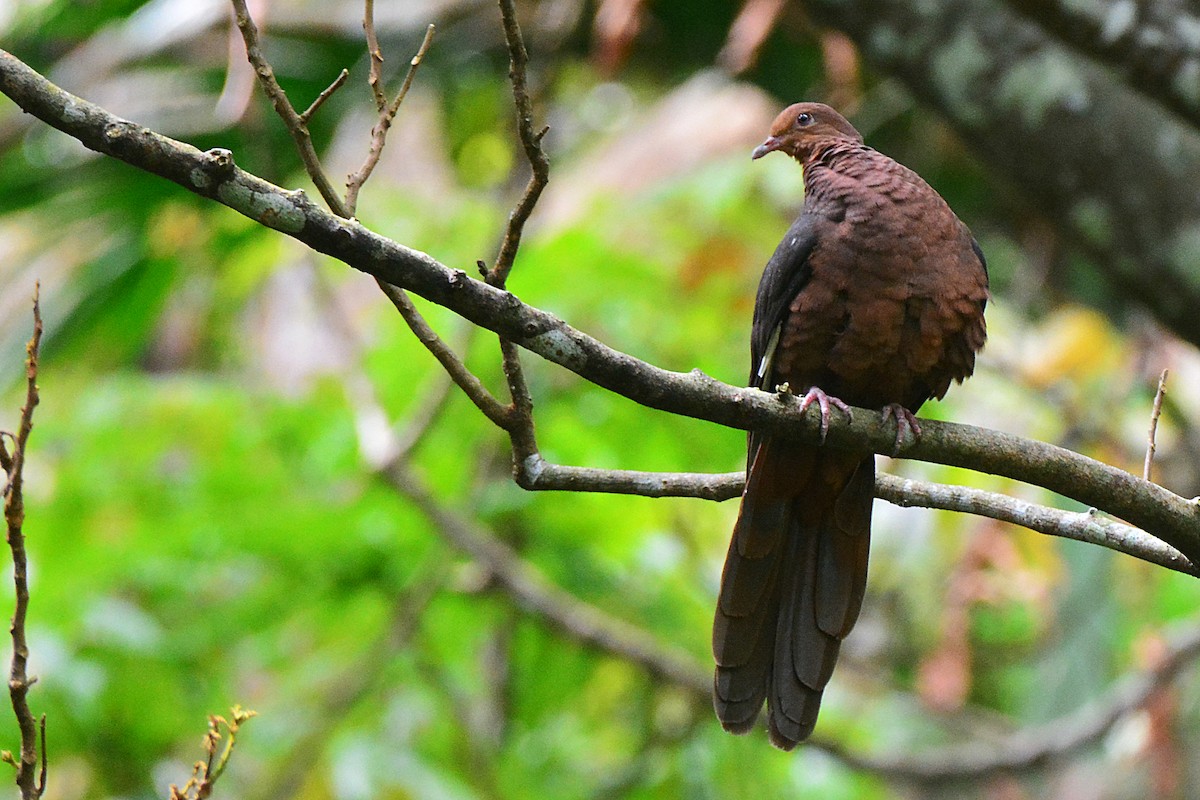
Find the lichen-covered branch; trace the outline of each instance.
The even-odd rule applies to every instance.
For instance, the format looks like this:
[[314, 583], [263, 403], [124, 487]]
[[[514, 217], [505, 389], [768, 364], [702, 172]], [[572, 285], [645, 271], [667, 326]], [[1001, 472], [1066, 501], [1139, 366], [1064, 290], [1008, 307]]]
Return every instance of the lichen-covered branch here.
[[[392, 285], [408, 289], [611, 391], [649, 407], [741, 429], [755, 429], [816, 444], [821, 436], [817, 421], [800, 413], [798, 398], [727, 385], [701, 373], [673, 373], [614, 350], [546, 312], [521, 302], [515, 295], [443, 265], [430, 256], [369, 231], [355, 221], [339, 218], [311, 202], [302, 192], [284, 190], [237, 168], [227, 150], [201, 151], [119, 118], [58, 88], [7, 52], [0, 51], [0, 90], [30, 113], [95, 150], [173, 181], [188, 190], [214, 200]], [[921, 440], [903, 453], [905, 457], [968, 468], [1036, 484], [1125, 520], [1172, 545], [1195, 563], [1200, 559], [1200, 506], [1129, 473], [1056, 446], [971, 426], [923, 419]], [[891, 452], [896, 435], [876, 411], [856, 409], [852, 421], [835, 416], [826, 439], [829, 446]]]

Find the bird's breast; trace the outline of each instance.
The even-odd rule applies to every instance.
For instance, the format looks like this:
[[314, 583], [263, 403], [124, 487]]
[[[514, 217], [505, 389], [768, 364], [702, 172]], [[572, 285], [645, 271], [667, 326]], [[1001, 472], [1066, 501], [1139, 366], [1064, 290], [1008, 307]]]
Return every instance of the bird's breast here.
[[941, 396], [950, 382], [970, 374], [975, 347], [967, 348], [972, 360], [963, 367], [957, 354], [964, 349], [961, 341], [982, 319], [981, 301], [986, 295], [986, 284], [968, 232], [931, 188], [903, 189], [909, 184], [893, 175], [882, 181], [836, 174], [806, 198], [806, 209], [819, 217], [816, 243], [810, 256], [811, 278], [792, 301], [782, 328], [776, 362], [778, 377], [799, 392], [814, 384], [852, 404], [874, 408], [897, 402], [913, 409], [930, 396]]

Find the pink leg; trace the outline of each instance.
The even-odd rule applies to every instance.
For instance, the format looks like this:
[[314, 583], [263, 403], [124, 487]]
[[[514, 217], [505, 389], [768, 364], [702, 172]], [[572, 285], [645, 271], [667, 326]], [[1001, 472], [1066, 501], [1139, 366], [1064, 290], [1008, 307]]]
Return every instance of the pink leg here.
[[821, 417], [821, 442], [824, 443], [827, 435], [831, 415], [830, 406], [835, 407], [844, 413], [848, 419], [852, 419], [851, 408], [839, 398], [828, 395], [818, 387], [812, 386], [801, 399], [800, 412], [804, 413], [814, 402], [819, 406]]
[[896, 436], [894, 448], [892, 452], [893, 456], [899, 455], [906, 441], [910, 439], [915, 444], [921, 438], [921, 428], [915, 415], [905, 407], [897, 403], [893, 403], [883, 407], [882, 412], [884, 424], [890, 418], [894, 418], [896, 425]]

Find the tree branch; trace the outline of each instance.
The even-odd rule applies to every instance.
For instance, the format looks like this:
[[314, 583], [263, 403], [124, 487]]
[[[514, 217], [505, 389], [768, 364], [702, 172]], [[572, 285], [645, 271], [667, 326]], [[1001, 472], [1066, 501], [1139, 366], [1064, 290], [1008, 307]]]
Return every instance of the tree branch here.
[[[646, 406], [741, 429], [755, 429], [815, 444], [821, 439], [817, 421], [798, 412], [798, 399], [724, 384], [698, 372], [668, 372], [610, 348], [546, 312], [523, 303], [511, 293], [470, 278], [464, 270], [452, 270], [426, 254], [404, 246], [321, 209], [299, 191], [288, 192], [236, 167], [228, 150], [202, 151], [121, 119], [58, 88], [7, 52], [0, 51], [0, 90], [28, 112], [97, 151], [167, 179], [386, 282], [413, 291], [600, 386]], [[923, 437], [902, 456], [996, 474], [1041, 486], [1124, 519], [1164, 540], [1195, 562], [1200, 561], [1200, 506], [1127, 472], [1053, 445], [971, 426], [922, 419]], [[828, 433], [828, 446], [890, 453], [895, 433], [877, 411], [860, 409], [850, 421], [835, 416]]]
[[244, 0], [231, 0], [235, 13], [235, 20], [244, 40], [248, 58], [260, 83], [277, 113], [283, 120], [297, 147], [307, 172], [330, 209], [340, 216], [347, 217], [351, 216], [337, 191], [332, 186], [321, 165], [305, 122], [306, 118], [297, 112], [276, 79], [273, 69], [263, 54], [258, 32]]
[[533, 129], [532, 106], [527, 87], [527, 70], [528, 56], [517, 19], [513, 0], [498, 0], [510, 59], [509, 75], [517, 114], [518, 134], [531, 169], [531, 174], [522, 198], [511, 213], [502, 245], [487, 279], [493, 286], [504, 288], [516, 257], [524, 227], [549, 179], [549, 160], [541, 146], [541, 140], [548, 128], [535, 133]]
[[3, 502], [8, 544], [12, 554], [15, 591], [15, 607], [10, 627], [13, 646], [8, 686], [12, 705], [20, 730], [20, 758], [14, 762], [10, 753], [5, 752], [5, 759], [16, 766], [16, 782], [23, 800], [35, 800], [43, 795], [46, 776], [44, 716], [41, 721], [41, 757], [39, 778], [39, 725], [28, 704], [27, 695], [36, 678], [27, 674], [29, 652], [26, 634], [26, 621], [30, 597], [27, 578], [28, 567], [24, 533], [23, 470], [26, 457], [28, 440], [32, 430], [34, 409], [40, 403], [37, 382], [39, 353], [43, 327], [36, 287], [33, 302], [34, 330], [27, 345], [26, 378], [26, 395], [11, 453], [5, 452], [7, 479]]
[[416, 308], [411, 299], [403, 290], [386, 283], [380, 283], [381, 288], [418, 339], [438, 361], [453, 381], [487, 418], [503, 430], [509, 425], [511, 416], [508, 408], [493, 396], [478, 378], [468, 370], [463, 362], [454, 352], [433, 330]]
[[[1082, 512], [1066, 511], [1020, 500], [999, 493], [877, 473], [875, 496], [898, 506], [932, 508], [982, 516], [1018, 525], [1041, 533], [1102, 546], [1184, 574], [1199, 576], [1200, 570], [1179, 551], [1139, 529], [1101, 516], [1093, 510]], [[648, 472], [628, 470], [610, 470], [552, 464], [535, 454], [518, 474], [518, 483], [527, 490], [546, 491], [599, 492], [654, 497], [688, 497], [720, 501], [740, 496], [744, 485], [744, 472], [734, 472], [721, 474]]]
[[428, 25], [424, 38], [417, 52], [410, 61], [410, 66], [400, 90], [392, 102], [388, 103], [382, 89], [382, 57], [375, 32], [373, 17], [373, 0], [366, 0], [363, 26], [366, 34], [371, 65], [369, 82], [377, 104], [379, 116], [371, 131], [371, 140], [367, 156], [359, 169], [348, 177], [345, 204], [349, 216], [353, 216], [356, 210], [359, 192], [377, 165], [385, 145], [388, 132], [415, 78], [416, 73], [431, 44], [435, 29], [433, 24]]
[[306, 125], [320, 108], [332, 95], [345, 84], [349, 76], [349, 71], [343, 68], [335, 80], [324, 90], [317, 97], [304, 112], [300, 113], [298, 118], [301, 124]]
[[[369, 84], [375, 97], [379, 118], [372, 130], [371, 145], [362, 167], [349, 177], [344, 200], [333, 193], [314, 150], [304, 122], [340, 84], [342, 77], [323, 92], [304, 114], [298, 115], [274, 77], [273, 69], [262, 53], [257, 31], [243, 0], [232, 0], [246, 45], [247, 55], [275, 109], [296, 142], [303, 162], [310, 177], [318, 187], [332, 211], [342, 218], [352, 218], [356, 210], [359, 191], [375, 168], [382, 153], [391, 124], [411, 86], [418, 68], [431, 43], [436, 26], [430, 24], [417, 54], [412, 58], [407, 76], [395, 100], [389, 106], [382, 88], [382, 56], [375, 31], [372, 0], [365, 1], [363, 27], [370, 58]], [[491, 420], [502, 427], [508, 420], [507, 410], [489, 394], [482, 384], [430, 327], [403, 290], [375, 276], [376, 283], [397, 309], [418, 338], [439, 361], [450, 376]], [[382, 461], [397, 457], [396, 452], [381, 455]]]
[[[492, 268], [485, 276], [488, 283], [501, 289], [505, 288], [519, 249], [523, 230], [549, 180], [549, 161], [540, 144], [541, 135], [533, 132], [532, 106], [527, 87], [528, 55], [512, 0], [499, 0], [503, 28], [510, 57], [509, 75], [517, 119], [518, 136], [530, 167], [531, 173], [522, 196], [510, 215], [500, 249]], [[519, 485], [523, 479], [524, 466], [531, 459], [540, 458], [533, 415], [533, 401], [522, 368], [518, 346], [509, 338], [501, 336], [500, 341], [502, 363], [511, 401], [509, 409], [510, 424], [505, 428], [510, 438], [514, 479]]]
[[[999, 773], [1028, 770], [1092, 744], [1200, 656], [1200, 625], [1193, 624], [1168, 646], [1168, 653], [1156, 667], [1126, 676], [1098, 700], [1047, 724], [1014, 732], [999, 741], [978, 742], [902, 754], [875, 754], [858, 752], [819, 735], [809, 739], [809, 745], [827, 751], [851, 766], [889, 779], [916, 782], [938, 782], [975, 780]], [[422, 481], [404, 464], [397, 461], [380, 474], [429, 518], [444, 539], [482, 565], [521, 609], [541, 618], [568, 637], [630, 661], [690, 692], [699, 704], [711, 701], [711, 671], [688, 655], [663, 644], [646, 631], [611, 616], [554, 585], [488, 532], [439, 503]]]

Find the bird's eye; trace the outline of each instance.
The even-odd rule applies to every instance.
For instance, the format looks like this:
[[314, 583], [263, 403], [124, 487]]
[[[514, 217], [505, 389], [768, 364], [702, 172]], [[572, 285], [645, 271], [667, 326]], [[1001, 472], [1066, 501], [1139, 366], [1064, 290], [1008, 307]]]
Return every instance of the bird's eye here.
[[815, 123], [815, 118], [811, 113], [805, 112], [798, 115], [796, 122], [799, 127], [805, 127]]

